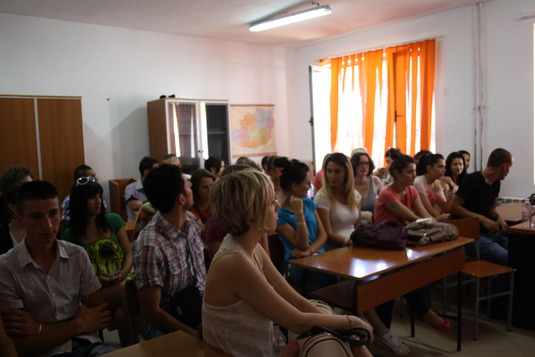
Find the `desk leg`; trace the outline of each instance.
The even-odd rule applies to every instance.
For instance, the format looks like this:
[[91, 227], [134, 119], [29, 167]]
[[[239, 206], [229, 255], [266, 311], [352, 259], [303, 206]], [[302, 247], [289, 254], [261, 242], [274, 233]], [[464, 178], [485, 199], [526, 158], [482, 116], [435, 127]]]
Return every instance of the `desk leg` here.
[[457, 271], [457, 351], [461, 351], [462, 329], [462, 290], [461, 292], [462, 283], [461, 278], [462, 280], [462, 274], [460, 270], [458, 273]]

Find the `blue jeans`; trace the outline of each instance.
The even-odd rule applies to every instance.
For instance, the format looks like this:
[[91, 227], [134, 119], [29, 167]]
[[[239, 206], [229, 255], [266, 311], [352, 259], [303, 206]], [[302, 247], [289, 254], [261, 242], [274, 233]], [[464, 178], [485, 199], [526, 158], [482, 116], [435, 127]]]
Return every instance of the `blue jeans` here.
[[150, 324], [147, 324], [147, 335], [148, 339], [151, 339], [166, 335], [167, 333], [157, 328]]
[[[508, 265], [508, 238], [500, 232], [498, 233], [486, 233], [480, 237], [479, 244], [479, 248], [480, 258], [487, 261], [506, 266]], [[474, 242], [466, 246], [467, 254], [471, 256], [476, 256], [476, 248], [477, 246], [475, 242]]]
[[53, 356], [56, 357], [97, 357], [114, 351], [114, 349], [108, 346], [101, 343], [88, 343], [74, 348], [71, 352], [67, 352]]

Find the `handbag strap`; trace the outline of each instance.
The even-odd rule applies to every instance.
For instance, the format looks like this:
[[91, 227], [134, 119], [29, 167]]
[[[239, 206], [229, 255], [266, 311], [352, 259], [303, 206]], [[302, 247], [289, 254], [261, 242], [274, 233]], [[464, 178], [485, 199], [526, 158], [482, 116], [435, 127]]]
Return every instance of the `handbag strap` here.
[[359, 326], [354, 327], [346, 329], [332, 330], [322, 326], [314, 326], [309, 332], [298, 336], [297, 339], [300, 339], [324, 333], [328, 333], [353, 346], [358, 347], [362, 346], [368, 343], [370, 338], [370, 334], [368, 330], [363, 327]]

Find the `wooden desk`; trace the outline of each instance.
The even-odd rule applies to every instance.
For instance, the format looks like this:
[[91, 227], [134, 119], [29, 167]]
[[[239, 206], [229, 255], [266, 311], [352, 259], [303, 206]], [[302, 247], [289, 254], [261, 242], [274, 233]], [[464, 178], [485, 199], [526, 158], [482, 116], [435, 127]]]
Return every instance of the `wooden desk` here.
[[228, 357], [229, 355], [212, 347], [206, 343], [193, 337], [182, 331], [177, 331], [172, 333], [136, 344], [125, 348], [120, 349], [105, 355], [107, 357], [173, 357], [177, 356], [200, 357]]
[[509, 233], [508, 254], [509, 266], [518, 269], [515, 273], [514, 284], [513, 304], [514, 306], [512, 319], [513, 325], [526, 329], [535, 330], [535, 261], [534, 257], [535, 247], [535, 228], [523, 227], [520, 223], [513, 226], [509, 227]]
[[[311, 292], [310, 297], [317, 298], [352, 311], [356, 313], [361, 313], [374, 307], [410, 292], [435, 282], [454, 273], [459, 273], [465, 262], [465, 251], [464, 246], [470, 243], [472, 239], [460, 237], [453, 241], [442, 242], [420, 247], [408, 248], [398, 251], [384, 250], [360, 247], [347, 247], [304, 258], [293, 260], [291, 264], [305, 269], [318, 271], [339, 276], [348, 280], [337, 284]], [[461, 350], [461, 310], [458, 309], [457, 317], [458, 321], [458, 340], [457, 349]], [[458, 284], [458, 297], [461, 302], [460, 289], [460, 284]], [[305, 285], [302, 291], [306, 291]]]
[[497, 211], [505, 220], [509, 225], [513, 225], [521, 222], [522, 218], [522, 202], [511, 202], [496, 206]]

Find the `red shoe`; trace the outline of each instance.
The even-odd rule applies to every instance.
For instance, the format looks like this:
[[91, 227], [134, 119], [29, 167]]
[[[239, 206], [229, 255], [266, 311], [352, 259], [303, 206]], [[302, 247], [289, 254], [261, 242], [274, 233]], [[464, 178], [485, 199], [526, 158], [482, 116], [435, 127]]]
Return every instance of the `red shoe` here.
[[448, 320], [444, 320], [444, 318], [439, 325], [435, 325], [434, 328], [439, 331], [446, 331], [450, 329], [451, 328], [451, 324]]

